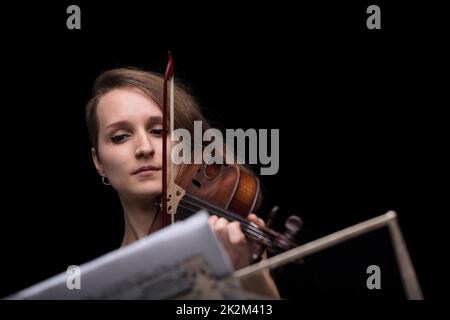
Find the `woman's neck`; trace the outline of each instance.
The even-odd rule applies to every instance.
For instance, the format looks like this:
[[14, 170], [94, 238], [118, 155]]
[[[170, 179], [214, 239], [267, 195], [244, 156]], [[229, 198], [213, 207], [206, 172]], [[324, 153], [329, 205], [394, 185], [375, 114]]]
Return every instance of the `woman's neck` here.
[[145, 202], [133, 200], [133, 201], [120, 197], [123, 209], [125, 227], [124, 236], [121, 247], [123, 247], [136, 241], [143, 238], [149, 234], [157, 230], [161, 227], [161, 223], [158, 218], [159, 216], [158, 212], [159, 212], [158, 208], [155, 204], [154, 200]]

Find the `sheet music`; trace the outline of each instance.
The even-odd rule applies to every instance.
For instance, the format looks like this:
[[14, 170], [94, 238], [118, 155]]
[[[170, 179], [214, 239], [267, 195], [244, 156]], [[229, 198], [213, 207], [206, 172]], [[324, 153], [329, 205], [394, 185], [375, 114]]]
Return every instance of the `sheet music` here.
[[172, 297], [188, 290], [191, 285], [183, 273], [188, 272], [186, 263], [197, 257], [201, 257], [213, 278], [221, 278], [231, 274], [233, 270], [227, 254], [218, 241], [208, 222], [209, 215], [205, 212], [200, 212], [189, 218], [176, 223], [130, 245], [116, 250], [80, 266], [80, 289], [68, 289], [67, 283], [68, 273], [64, 272], [21, 291], [6, 299], [162, 299]]

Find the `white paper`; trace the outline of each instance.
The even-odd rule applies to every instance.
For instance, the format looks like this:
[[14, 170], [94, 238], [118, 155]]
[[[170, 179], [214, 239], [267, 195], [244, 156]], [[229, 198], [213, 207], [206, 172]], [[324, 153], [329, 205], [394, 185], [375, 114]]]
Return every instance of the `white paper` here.
[[177, 264], [184, 260], [194, 256], [201, 256], [209, 267], [212, 275], [216, 278], [220, 278], [230, 275], [233, 270], [229, 258], [210, 227], [208, 221], [209, 215], [205, 212], [200, 212], [185, 220], [180, 221], [130, 245], [111, 252], [80, 266], [80, 289], [68, 289], [67, 283], [69, 274], [64, 272], [19, 292], [6, 299], [144, 299], [163, 298], [171, 295], [170, 291], [182, 289], [186, 284], [178, 278]]

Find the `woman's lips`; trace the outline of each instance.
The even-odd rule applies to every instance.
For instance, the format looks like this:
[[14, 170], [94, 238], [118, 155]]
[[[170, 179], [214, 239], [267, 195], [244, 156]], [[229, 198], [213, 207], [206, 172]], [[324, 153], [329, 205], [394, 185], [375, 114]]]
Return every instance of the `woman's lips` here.
[[138, 169], [133, 172], [133, 174], [138, 176], [139, 177], [147, 177], [154, 176], [157, 172], [157, 171], [161, 170], [161, 168], [156, 166], [150, 165], [145, 165], [138, 168]]
[[135, 175], [139, 176], [140, 177], [146, 177], [151, 176], [155, 174], [156, 174], [159, 169], [145, 169], [147, 170], [142, 170], [136, 173]]

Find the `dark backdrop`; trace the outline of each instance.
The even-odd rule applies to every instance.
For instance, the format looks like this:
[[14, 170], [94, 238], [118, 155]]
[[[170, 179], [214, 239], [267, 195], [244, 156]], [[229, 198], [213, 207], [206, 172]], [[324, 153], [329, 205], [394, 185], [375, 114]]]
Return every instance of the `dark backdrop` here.
[[[280, 128], [280, 169], [278, 175], [260, 177], [265, 189], [264, 217], [272, 205], [280, 205], [283, 215], [298, 214], [306, 223], [298, 241], [303, 243], [391, 210], [396, 211], [426, 298], [433, 297], [433, 263], [427, 245], [432, 243], [436, 200], [442, 194], [431, 180], [440, 177], [437, 157], [440, 114], [434, 72], [440, 72], [436, 60], [440, 54], [430, 28], [420, 17], [429, 17], [432, 8], [404, 3], [397, 6], [378, 1], [382, 11], [382, 30], [366, 30], [367, 3], [356, 4], [316, 2], [312, 4], [275, 2], [243, 4], [229, 1], [214, 4], [160, 6], [129, 1], [118, 4], [78, 2], [82, 10], [82, 30], [67, 30], [65, 10], [70, 3], [18, 6], [7, 10], [4, 32], [3, 145], [4, 178], [1, 243], [2, 252], [0, 296], [4, 296], [65, 270], [68, 265], [80, 264], [120, 246], [123, 225], [120, 206], [113, 191], [102, 184], [90, 160], [90, 147], [84, 122], [84, 108], [96, 75], [112, 67], [133, 66], [160, 72], [164, 71], [168, 49], [174, 54], [176, 77], [186, 82], [200, 102], [208, 118], [223, 128]], [[275, 276], [284, 297], [404, 298], [387, 231], [381, 230], [307, 258], [305, 265], [291, 265], [275, 271]], [[382, 290], [370, 292], [366, 287], [366, 267], [372, 264], [380, 265], [382, 273]]]

